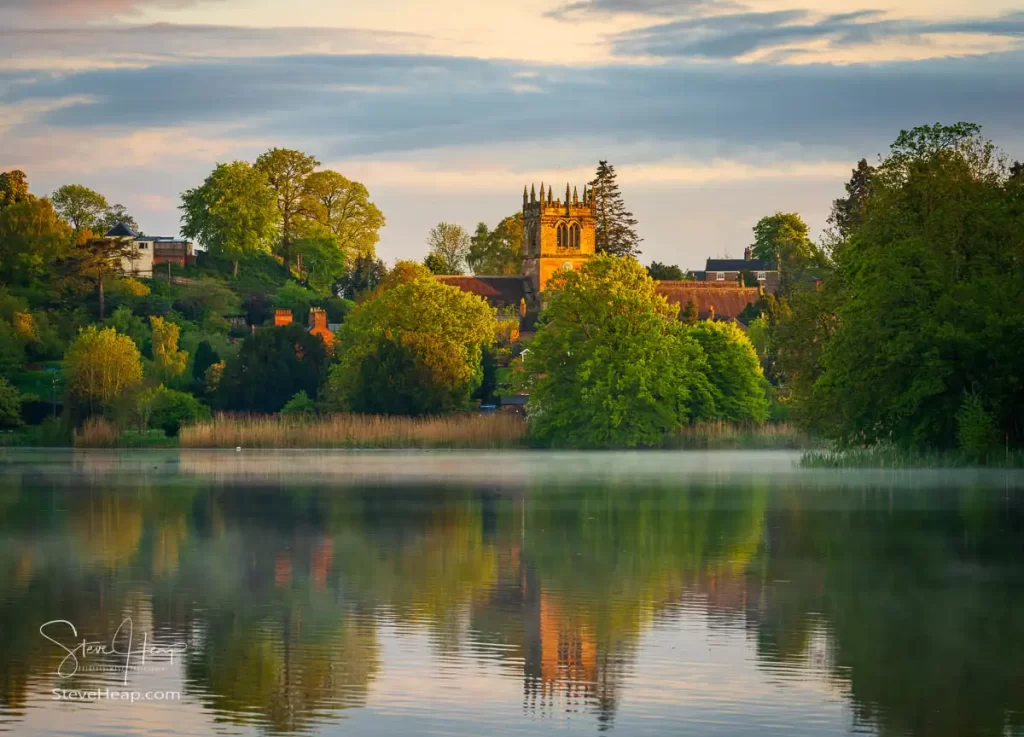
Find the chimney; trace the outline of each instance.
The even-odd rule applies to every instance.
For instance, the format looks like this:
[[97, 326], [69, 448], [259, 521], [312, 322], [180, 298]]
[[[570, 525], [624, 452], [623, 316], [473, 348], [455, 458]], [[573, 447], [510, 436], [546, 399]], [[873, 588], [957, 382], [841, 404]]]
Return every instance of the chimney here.
[[328, 330], [326, 311], [322, 308], [311, 308], [309, 318], [309, 327], [311, 331], [313, 330], [324, 331]]
[[274, 322], [274, 326], [284, 326], [292, 323], [293, 319], [291, 311], [286, 309], [278, 309], [275, 311]]

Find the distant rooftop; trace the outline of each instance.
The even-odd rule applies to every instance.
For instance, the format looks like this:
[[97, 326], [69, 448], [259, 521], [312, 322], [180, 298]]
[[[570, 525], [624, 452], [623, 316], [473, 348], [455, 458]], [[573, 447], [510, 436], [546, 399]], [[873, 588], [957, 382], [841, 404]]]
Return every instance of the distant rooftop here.
[[139, 235], [123, 223], [118, 223], [106, 233], [106, 237], [126, 237], [137, 238]]
[[725, 272], [754, 271], [773, 271], [777, 269], [776, 264], [762, 259], [712, 259], [708, 258], [706, 262], [705, 272]]

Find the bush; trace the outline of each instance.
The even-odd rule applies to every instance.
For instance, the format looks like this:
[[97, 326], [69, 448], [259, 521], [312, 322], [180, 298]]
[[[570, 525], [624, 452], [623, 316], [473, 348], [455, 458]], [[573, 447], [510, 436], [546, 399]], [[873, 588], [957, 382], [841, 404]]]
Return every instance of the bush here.
[[181, 427], [210, 417], [210, 410], [190, 394], [160, 386], [154, 391], [144, 392], [140, 399], [148, 405], [148, 426], [162, 430], [168, 437], [176, 437]]
[[966, 393], [956, 415], [958, 442], [960, 449], [971, 455], [978, 456], [983, 455], [995, 445], [996, 435], [996, 430], [994, 417], [984, 406], [981, 398], [976, 393]]
[[308, 395], [305, 391], [299, 391], [287, 402], [281, 410], [281, 414], [295, 416], [313, 416], [316, 412], [316, 407], [315, 403]]
[[761, 422], [768, 418], [767, 384], [756, 351], [747, 336], [734, 323], [702, 321], [688, 330], [701, 346], [707, 358], [707, 377], [711, 381], [714, 400], [713, 417], [734, 422], [752, 421]]
[[0, 377], [0, 428], [5, 429], [9, 429], [19, 427], [23, 424], [21, 416], [21, 396], [17, 389], [8, 382], [6, 378]]

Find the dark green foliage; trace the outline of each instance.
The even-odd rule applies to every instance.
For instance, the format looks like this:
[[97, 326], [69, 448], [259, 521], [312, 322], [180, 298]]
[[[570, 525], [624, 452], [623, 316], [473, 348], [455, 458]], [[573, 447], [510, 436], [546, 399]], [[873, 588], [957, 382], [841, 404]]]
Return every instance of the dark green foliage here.
[[154, 401], [152, 412], [149, 419], [150, 427], [161, 429], [170, 437], [176, 437], [182, 426], [200, 420], [209, 418], [210, 414], [209, 408], [202, 404], [191, 394], [171, 389], [163, 388]]
[[851, 178], [845, 185], [847, 196], [834, 201], [831, 214], [829, 218], [829, 224], [835, 228], [839, 237], [844, 240], [850, 236], [862, 222], [864, 214], [864, 208], [868, 198], [870, 185], [875, 173], [875, 168], [869, 165], [865, 159], [861, 159], [856, 167], [852, 172]]
[[306, 332], [304, 326], [295, 323], [282, 327], [265, 327], [245, 339], [237, 357], [228, 360], [215, 397], [215, 406], [223, 409], [244, 411], [277, 412], [299, 391], [305, 391], [311, 398], [317, 398], [326, 367], [327, 357], [323, 342], [317, 337]]
[[290, 281], [276, 291], [271, 301], [274, 309], [286, 309], [290, 311], [297, 322], [304, 324], [308, 322], [310, 308], [321, 305], [321, 300], [317, 293], [300, 285], [294, 281]]
[[0, 429], [7, 429], [19, 427], [23, 424], [21, 416], [21, 397], [18, 391], [6, 378], [0, 377]]
[[200, 383], [204, 382], [207, 369], [212, 365], [221, 361], [221, 359], [218, 353], [214, 350], [209, 341], [203, 340], [198, 345], [193, 358], [193, 376], [194, 380]]
[[959, 448], [966, 453], [979, 457], [994, 446], [997, 439], [994, 416], [986, 409], [982, 400], [979, 396], [973, 393], [966, 393], [956, 416], [957, 426], [957, 436]]
[[356, 306], [355, 302], [348, 299], [337, 297], [333, 297], [324, 301], [325, 306], [329, 323], [343, 323], [348, 315]]
[[281, 410], [281, 414], [296, 416], [311, 416], [316, 414], [316, 404], [308, 395], [305, 391], [300, 391], [293, 396], [284, 406]]
[[647, 268], [648, 273], [652, 279], [663, 281], [681, 281], [686, 280], [686, 275], [678, 265], [669, 265], [654, 261]]
[[274, 312], [274, 308], [270, 296], [264, 293], [254, 293], [247, 296], [243, 301], [241, 306], [242, 310], [246, 315], [247, 324], [254, 325], [262, 325], [272, 319]]
[[497, 356], [494, 348], [489, 346], [484, 348], [481, 358], [482, 379], [481, 384], [473, 393], [472, 398], [480, 401], [485, 404], [496, 404], [498, 387], [497, 374]]
[[736, 318], [745, 325], [749, 325], [749, 323], [761, 316], [762, 310], [754, 303], [748, 303]]
[[409, 416], [438, 415], [460, 409], [467, 403], [473, 386], [465, 383], [452, 386], [438, 380], [429, 357], [421, 347], [413, 344], [404, 344], [384, 338], [380, 340], [376, 348], [360, 365], [359, 386], [351, 401], [351, 410], [358, 413]]
[[695, 325], [699, 319], [699, 313], [695, 303], [692, 299], [688, 300], [681, 314], [681, 318], [682, 322], [688, 325]]
[[9, 322], [0, 317], [0, 377], [11, 378], [22, 369], [25, 361], [25, 351], [23, 342]]
[[627, 211], [617, 181], [617, 176], [613, 166], [603, 160], [598, 163], [595, 179], [589, 184], [596, 202], [596, 248], [599, 253], [636, 256], [639, 252], [640, 239], [636, 232], [637, 222], [632, 213]]
[[755, 287], [759, 286], [759, 283], [754, 272], [749, 270], [743, 270], [738, 274], [737, 281], [740, 287]]
[[334, 292], [340, 296], [353, 300], [365, 293], [372, 291], [376, 287], [387, 271], [383, 261], [374, 257], [360, 256], [355, 261], [350, 271], [336, 281]]

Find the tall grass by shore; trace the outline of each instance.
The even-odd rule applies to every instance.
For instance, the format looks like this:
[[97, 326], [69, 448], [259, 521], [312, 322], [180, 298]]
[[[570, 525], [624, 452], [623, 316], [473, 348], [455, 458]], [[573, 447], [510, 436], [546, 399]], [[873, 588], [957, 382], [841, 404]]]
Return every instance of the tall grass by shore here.
[[726, 421], [706, 421], [684, 426], [666, 440], [665, 447], [679, 449], [709, 449], [713, 450], [730, 449], [804, 449], [811, 447], [811, 440], [807, 433], [790, 423], [782, 422], [767, 422], [760, 424], [735, 423]]
[[525, 447], [527, 430], [525, 417], [504, 413], [482, 414], [475, 413], [436, 417], [418, 418], [340, 414], [306, 419], [277, 415], [219, 415], [212, 419], [181, 429], [179, 440], [180, 447], [197, 448], [473, 448], [487, 449]]
[[886, 444], [860, 448], [828, 448], [809, 451], [802, 456], [800, 465], [805, 468], [846, 469], [868, 469], [889, 468], [894, 469], [987, 467], [992, 468], [1024, 468], [1024, 451], [1011, 449], [995, 450], [982, 456], [961, 451], [917, 451]]

